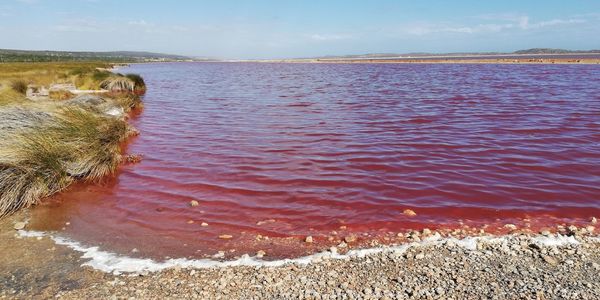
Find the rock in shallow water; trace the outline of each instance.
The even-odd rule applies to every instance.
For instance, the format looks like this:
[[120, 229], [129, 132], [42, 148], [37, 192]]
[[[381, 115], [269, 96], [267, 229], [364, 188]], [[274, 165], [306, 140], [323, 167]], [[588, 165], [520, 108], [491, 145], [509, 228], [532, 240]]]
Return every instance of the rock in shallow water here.
[[18, 222], [14, 224], [14, 229], [17, 230], [22, 230], [26, 227], [26, 223], [24, 222]]

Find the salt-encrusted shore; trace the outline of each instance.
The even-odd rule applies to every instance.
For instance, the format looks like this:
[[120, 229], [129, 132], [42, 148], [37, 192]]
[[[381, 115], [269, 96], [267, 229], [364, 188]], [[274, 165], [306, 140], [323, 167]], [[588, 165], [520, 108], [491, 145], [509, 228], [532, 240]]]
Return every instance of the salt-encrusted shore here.
[[22, 237], [24, 231], [14, 231], [15, 223], [26, 218], [26, 211], [0, 222], [0, 298], [41, 298], [58, 297], [67, 299], [98, 298], [137, 299], [160, 298], [235, 299], [506, 299], [600, 299], [600, 240], [595, 233], [594, 223], [579, 229], [572, 227], [559, 234], [549, 233], [530, 235], [515, 233], [510, 235], [457, 239], [439, 237], [435, 232], [421, 234], [421, 241], [392, 247], [350, 252], [340, 251], [347, 255], [336, 255], [336, 249], [300, 261], [279, 266], [189, 267], [176, 265], [158, 272], [142, 272], [131, 274], [116, 275], [81, 266], [91, 259], [82, 258], [82, 253], [57, 243], [47, 236]]

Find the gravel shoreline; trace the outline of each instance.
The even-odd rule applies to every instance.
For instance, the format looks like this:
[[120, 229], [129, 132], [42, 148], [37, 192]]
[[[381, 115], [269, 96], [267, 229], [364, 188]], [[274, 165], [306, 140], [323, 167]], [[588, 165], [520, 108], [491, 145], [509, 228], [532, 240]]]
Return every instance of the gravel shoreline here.
[[[340, 259], [316, 258], [309, 265], [291, 264], [279, 267], [255, 267], [245, 266], [201, 269], [173, 268], [161, 272], [118, 276], [79, 266], [85, 261], [78, 252], [55, 244], [49, 238], [17, 238], [13, 228], [15, 219], [0, 222], [0, 294], [1, 299], [40, 298], [56, 297], [65, 299], [98, 298], [129, 299], [168, 298], [220, 299], [513, 299], [600, 299], [600, 239], [596, 236], [592, 225], [581, 228], [569, 227], [560, 237], [548, 232], [541, 234], [513, 234], [500, 237], [489, 237], [466, 241], [442, 240], [432, 243], [414, 243], [392, 250]], [[436, 236], [434, 231], [426, 235]]]

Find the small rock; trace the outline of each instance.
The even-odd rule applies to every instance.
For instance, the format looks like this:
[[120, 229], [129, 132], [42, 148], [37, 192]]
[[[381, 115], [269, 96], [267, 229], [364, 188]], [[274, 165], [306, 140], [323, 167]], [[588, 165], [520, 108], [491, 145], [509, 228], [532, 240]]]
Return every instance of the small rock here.
[[270, 220], [265, 220], [257, 222], [256, 224], [257, 226], [261, 226], [269, 223], [273, 223], [277, 221], [273, 219], [268, 219]]
[[201, 225], [203, 227], [209, 226], [209, 224], [205, 222], [202, 222]]
[[187, 220], [187, 224], [192, 224], [195, 222], [193, 220], [189, 220], [188, 222]]
[[26, 227], [26, 223], [24, 222], [18, 222], [14, 224], [14, 229], [17, 230], [22, 230]]
[[427, 228], [425, 228], [425, 230], [424, 228], [422, 232], [423, 234], [424, 235], [429, 235], [431, 234], [431, 230]]
[[419, 260], [424, 258], [426, 256], [422, 253], [418, 253], [420, 254], [415, 255], [415, 259]]
[[417, 215], [413, 210], [409, 209], [405, 209], [403, 212], [403, 214], [407, 216], [412, 217]]
[[517, 226], [513, 224], [508, 224], [504, 225], [504, 227], [510, 230], [516, 230], [517, 228]]
[[345, 242], [348, 243], [352, 243], [356, 241], [358, 239], [354, 236], [346, 236], [344, 239]]
[[199, 202], [195, 200], [191, 200], [193, 201], [190, 201], [189, 205], [192, 207], [196, 207], [199, 206]]
[[308, 236], [305, 238], [305, 242], [308, 243], [313, 243], [313, 238], [312, 236]]
[[256, 253], [256, 257], [261, 258], [265, 256], [266, 254], [266, 252], [262, 250], [260, 250]]
[[554, 266], [558, 264], [558, 261], [552, 257], [547, 255], [543, 255], [545, 256], [542, 256], [543, 260], [547, 263]]
[[222, 235], [220, 235], [219, 238], [222, 239], [230, 239], [234, 237], [232, 235], [224, 234]]
[[597, 224], [597, 220], [596, 217], [592, 217], [591, 219], [591, 223], [593, 224]]

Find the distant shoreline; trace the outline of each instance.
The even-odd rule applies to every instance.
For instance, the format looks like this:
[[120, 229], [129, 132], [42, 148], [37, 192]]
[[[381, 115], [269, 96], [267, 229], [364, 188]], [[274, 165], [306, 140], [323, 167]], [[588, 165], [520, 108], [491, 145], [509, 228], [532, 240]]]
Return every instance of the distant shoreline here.
[[248, 60], [228, 61], [231, 62], [250, 62], [273, 63], [359, 63], [398, 64], [402, 63], [409, 64], [600, 64], [600, 54], [596, 53], [580, 53], [576, 54], [509, 54], [487, 55], [443, 55], [421, 56], [384, 57], [370, 58], [317, 58], [295, 59], [259, 60]]

